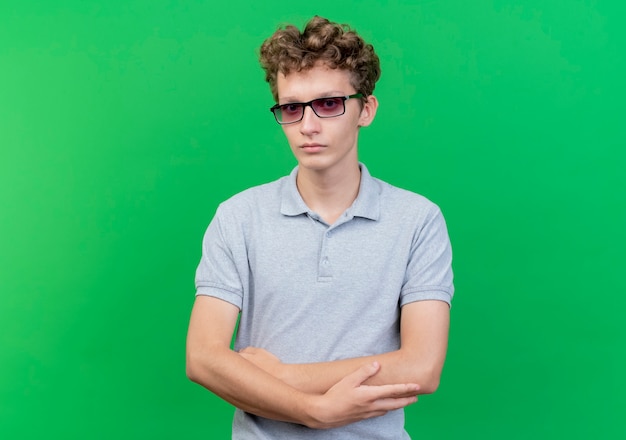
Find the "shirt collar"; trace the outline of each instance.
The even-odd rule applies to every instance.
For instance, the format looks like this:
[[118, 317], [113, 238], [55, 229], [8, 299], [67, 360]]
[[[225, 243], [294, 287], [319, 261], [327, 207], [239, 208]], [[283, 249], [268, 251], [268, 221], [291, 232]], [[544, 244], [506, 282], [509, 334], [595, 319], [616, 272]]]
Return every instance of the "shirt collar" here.
[[[379, 182], [372, 177], [364, 164], [359, 163], [361, 174], [359, 192], [356, 199], [352, 205], [347, 211], [350, 217], [361, 217], [373, 220], [378, 220], [380, 215], [380, 198], [381, 188]], [[314, 214], [305, 203], [297, 189], [296, 180], [298, 169], [297, 165], [285, 180], [282, 191], [282, 196], [280, 212], [284, 215], [291, 216], [295, 216], [307, 213]]]

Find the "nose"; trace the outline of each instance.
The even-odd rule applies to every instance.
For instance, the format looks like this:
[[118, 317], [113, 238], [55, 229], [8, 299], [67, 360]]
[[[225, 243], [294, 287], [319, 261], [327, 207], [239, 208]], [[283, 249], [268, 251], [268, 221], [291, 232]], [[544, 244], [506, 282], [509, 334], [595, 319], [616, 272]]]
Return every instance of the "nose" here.
[[302, 134], [307, 135], [318, 133], [320, 130], [320, 118], [316, 115], [311, 107], [309, 106], [304, 108], [304, 112], [302, 120], [300, 122], [300, 130]]

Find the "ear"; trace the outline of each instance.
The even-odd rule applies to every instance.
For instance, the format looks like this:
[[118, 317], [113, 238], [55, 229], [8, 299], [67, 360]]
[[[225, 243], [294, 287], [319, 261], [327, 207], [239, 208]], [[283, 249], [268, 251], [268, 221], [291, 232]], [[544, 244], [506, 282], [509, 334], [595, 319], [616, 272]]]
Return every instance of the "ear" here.
[[378, 103], [377, 98], [373, 95], [369, 95], [367, 99], [362, 108], [358, 123], [359, 126], [369, 126], [373, 121], [377, 111]]

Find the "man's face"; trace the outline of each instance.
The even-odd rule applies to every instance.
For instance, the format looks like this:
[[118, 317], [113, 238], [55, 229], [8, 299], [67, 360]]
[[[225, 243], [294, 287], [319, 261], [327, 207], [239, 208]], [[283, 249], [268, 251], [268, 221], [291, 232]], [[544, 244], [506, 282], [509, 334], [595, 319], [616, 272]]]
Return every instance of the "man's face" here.
[[[305, 107], [302, 121], [281, 126], [300, 167], [313, 171], [324, 172], [345, 170], [357, 165], [357, 144], [359, 127], [370, 125], [376, 112], [377, 102], [375, 97], [370, 96], [362, 109], [358, 98], [345, 100], [345, 114], [329, 118], [319, 118], [310, 107]], [[277, 86], [279, 105], [297, 102], [307, 102], [318, 98], [354, 95], [356, 91], [350, 82], [350, 72], [343, 70], [331, 69], [323, 65], [317, 65], [309, 70], [290, 73], [286, 75], [278, 73]]]

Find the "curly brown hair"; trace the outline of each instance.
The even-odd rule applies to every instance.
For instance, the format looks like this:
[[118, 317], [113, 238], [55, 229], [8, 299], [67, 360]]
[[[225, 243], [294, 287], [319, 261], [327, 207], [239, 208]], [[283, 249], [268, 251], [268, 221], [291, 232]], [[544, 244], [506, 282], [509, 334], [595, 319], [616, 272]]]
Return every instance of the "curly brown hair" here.
[[290, 72], [310, 69], [320, 62], [330, 68], [348, 70], [351, 74], [351, 83], [358, 93], [362, 94], [366, 97], [372, 94], [376, 82], [381, 74], [379, 58], [376, 54], [372, 45], [367, 43], [353, 30], [348, 25], [335, 23], [316, 15], [307, 23], [303, 32], [293, 25], [288, 25], [282, 29], [278, 29], [272, 36], [265, 40], [260, 49], [260, 63], [266, 74], [266, 80], [270, 86], [274, 98], [278, 103], [277, 80], [278, 71], [286, 76]]

